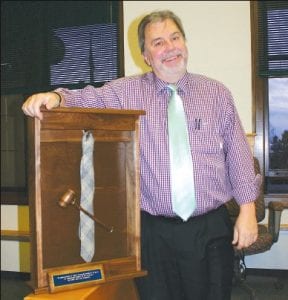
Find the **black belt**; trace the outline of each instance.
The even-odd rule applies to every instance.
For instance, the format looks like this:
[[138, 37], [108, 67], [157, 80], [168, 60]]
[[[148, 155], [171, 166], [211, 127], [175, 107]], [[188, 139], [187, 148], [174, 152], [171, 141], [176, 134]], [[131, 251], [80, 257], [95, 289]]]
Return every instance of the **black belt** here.
[[221, 206], [208, 212], [201, 215], [193, 216], [192, 216], [185, 221], [182, 218], [178, 216], [170, 216], [156, 215], [152, 215], [149, 213], [143, 210], [140, 212], [152, 218], [156, 218], [161, 219], [164, 221], [171, 222], [180, 223], [184, 223], [188, 222], [193, 219], [202, 218], [200, 217], [206, 216], [219, 210], [226, 209], [226, 207], [225, 205], [221, 205]]

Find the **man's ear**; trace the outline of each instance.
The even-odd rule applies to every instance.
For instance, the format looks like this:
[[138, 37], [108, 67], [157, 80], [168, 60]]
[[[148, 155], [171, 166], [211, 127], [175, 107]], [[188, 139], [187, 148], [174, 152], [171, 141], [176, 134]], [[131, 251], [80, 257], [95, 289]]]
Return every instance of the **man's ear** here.
[[151, 66], [149, 59], [147, 58], [148, 57], [144, 55], [146, 54], [142, 54], [142, 56], [145, 62], [148, 66]]

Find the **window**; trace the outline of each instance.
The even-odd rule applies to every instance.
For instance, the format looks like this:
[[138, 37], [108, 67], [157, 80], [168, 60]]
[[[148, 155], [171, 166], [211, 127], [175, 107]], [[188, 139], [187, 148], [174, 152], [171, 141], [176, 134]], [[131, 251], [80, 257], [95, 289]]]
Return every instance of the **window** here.
[[268, 115], [268, 151], [269, 155], [266, 163], [267, 167], [267, 176], [266, 180], [267, 186], [266, 190], [270, 193], [288, 193], [288, 184], [287, 180], [288, 176], [288, 114], [288, 78], [269, 78], [268, 81], [268, 106], [269, 110]]
[[2, 1], [1, 6], [1, 204], [28, 204], [25, 196], [27, 188], [26, 173], [26, 159], [25, 150], [26, 146], [25, 117], [21, 110], [22, 103], [29, 95], [37, 92], [50, 90], [63, 86], [73, 89], [80, 88], [88, 84], [99, 86], [106, 82], [124, 75], [123, 61], [123, 54], [122, 1]]
[[65, 49], [65, 55], [61, 55], [61, 60], [57, 57], [57, 62], [50, 66], [50, 84], [54, 86], [83, 83], [87, 84], [103, 82], [117, 78], [118, 74], [117, 57], [118, 53], [117, 48], [117, 29], [116, 24], [94, 24], [90, 25], [73, 27], [59, 28], [53, 30], [53, 38], [58, 42], [53, 44], [57, 45], [62, 44], [63, 49]]
[[255, 149], [255, 155], [259, 158], [265, 179], [265, 192], [267, 196], [275, 194], [281, 194], [280, 197], [284, 197], [288, 195], [288, 95], [288, 5], [287, 1], [251, 1], [252, 44], [253, 74], [253, 93], [255, 101], [255, 127], [256, 132]]

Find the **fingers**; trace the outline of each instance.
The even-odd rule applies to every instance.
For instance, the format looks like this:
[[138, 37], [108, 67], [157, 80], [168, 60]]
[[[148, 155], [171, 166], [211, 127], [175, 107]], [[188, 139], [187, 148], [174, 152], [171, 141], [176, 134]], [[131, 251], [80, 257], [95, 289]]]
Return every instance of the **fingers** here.
[[234, 235], [232, 243], [235, 247], [236, 249], [240, 250], [244, 248], [246, 248], [253, 244], [257, 239], [258, 236], [257, 233], [239, 233], [235, 228], [234, 230]]
[[234, 233], [233, 238], [232, 245], [237, 245], [238, 243], [238, 232], [234, 227]]
[[38, 118], [38, 119], [42, 120], [43, 116], [40, 110], [40, 108], [43, 104], [47, 109], [51, 109], [55, 107], [59, 106], [59, 96], [54, 93], [48, 92], [46, 93], [41, 93], [35, 94], [27, 98], [27, 99], [22, 106], [22, 109], [25, 115]]
[[33, 95], [28, 98], [27, 99], [22, 106], [22, 110], [27, 116], [36, 117], [41, 120], [42, 120], [42, 114], [40, 111], [40, 107], [42, 106], [43, 102], [43, 101], [41, 98], [40, 94], [35, 94], [37, 95]]
[[249, 202], [251, 203], [244, 204], [240, 206], [240, 212], [234, 226], [234, 235], [232, 243], [238, 250], [248, 247], [255, 242], [258, 236], [258, 227], [255, 212], [255, 206], [254, 202]]

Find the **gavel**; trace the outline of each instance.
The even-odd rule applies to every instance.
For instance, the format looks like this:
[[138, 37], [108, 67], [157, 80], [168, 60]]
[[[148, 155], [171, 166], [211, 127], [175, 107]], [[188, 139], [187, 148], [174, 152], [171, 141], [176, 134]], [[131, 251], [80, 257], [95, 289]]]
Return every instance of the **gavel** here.
[[76, 208], [84, 213], [93, 220], [99, 225], [106, 230], [111, 233], [114, 231], [114, 227], [110, 227], [105, 224], [80, 206], [76, 201], [76, 198], [74, 190], [68, 189], [62, 196], [59, 200], [58, 203], [62, 208], [66, 208], [68, 205], [72, 205]]

